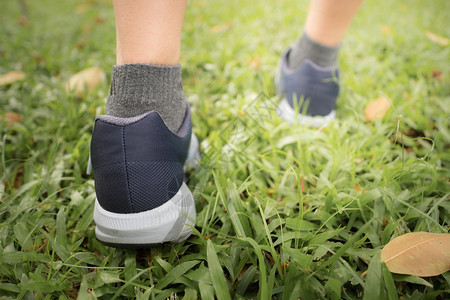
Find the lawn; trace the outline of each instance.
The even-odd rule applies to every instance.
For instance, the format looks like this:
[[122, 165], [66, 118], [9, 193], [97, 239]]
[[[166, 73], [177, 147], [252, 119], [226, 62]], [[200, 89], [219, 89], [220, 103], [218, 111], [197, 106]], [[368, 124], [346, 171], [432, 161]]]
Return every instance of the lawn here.
[[[15, 70], [25, 73], [25, 79], [0, 86], [0, 178], [0, 299], [91, 299], [98, 298], [179, 299], [256, 299], [444, 299], [450, 295], [450, 273], [426, 278], [390, 273], [380, 261], [380, 250], [393, 238], [411, 232], [447, 233], [449, 229], [450, 167], [450, 1], [444, 1], [366, 1], [345, 37], [339, 60], [342, 76], [337, 112], [338, 119], [327, 128], [314, 129], [281, 121], [274, 112], [279, 99], [275, 96], [274, 77], [278, 59], [283, 50], [301, 34], [309, 3], [290, 1], [219, 1], [193, 0], [189, 2], [184, 23], [182, 52], [183, 82], [192, 108], [194, 129], [201, 142], [202, 164], [187, 174], [188, 184], [194, 194], [198, 216], [193, 235], [185, 242], [144, 250], [126, 250], [107, 247], [96, 241], [92, 214], [95, 196], [93, 176], [86, 173], [91, 133], [95, 116], [103, 112], [115, 55], [115, 32], [112, 5], [107, 0], [67, 1], [10, 1], [0, 2], [0, 75]], [[93, 66], [100, 67], [106, 75], [96, 88], [79, 95], [65, 91], [66, 83], [74, 73]], [[368, 121], [363, 110], [370, 102], [382, 96], [393, 104], [382, 119]]]

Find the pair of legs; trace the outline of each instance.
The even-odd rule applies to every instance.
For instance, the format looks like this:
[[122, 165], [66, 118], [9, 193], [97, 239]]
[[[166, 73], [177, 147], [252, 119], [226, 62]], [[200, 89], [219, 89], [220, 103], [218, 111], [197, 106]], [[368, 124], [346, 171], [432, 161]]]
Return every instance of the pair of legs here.
[[[107, 244], [123, 247], [139, 247], [168, 242], [181, 242], [191, 235], [191, 226], [195, 225], [195, 206], [193, 196], [183, 180], [183, 164], [195, 159], [198, 143], [192, 131], [189, 105], [186, 100], [181, 81], [181, 70], [179, 66], [181, 35], [186, 0], [113, 0], [116, 17], [117, 51], [117, 65], [113, 67], [112, 82], [104, 115], [97, 117], [91, 144], [91, 154], [97, 197], [94, 212], [97, 239]], [[300, 101], [299, 96], [309, 99], [311, 105], [306, 105], [304, 117], [316, 120], [315, 115], [326, 120], [334, 118], [334, 108], [339, 89], [338, 81], [337, 54], [341, 40], [363, 0], [312, 0], [304, 31], [300, 39], [281, 56], [277, 88], [284, 97], [278, 108], [279, 117], [288, 121], [296, 116], [294, 108]]]
[[[116, 19], [117, 49], [117, 64], [136, 63], [163, 65], [174, 65], [179, 63], [182, 25], [187, 0], [136, 0], [132, 1], [122, 0], [113, 0]], [[327, 0], [312, 0], [305, 26], [305, 31], [311, 39], [328, 46], [337, 46], [340, 42], [363, 0], [345, 0], [341, 1]]]

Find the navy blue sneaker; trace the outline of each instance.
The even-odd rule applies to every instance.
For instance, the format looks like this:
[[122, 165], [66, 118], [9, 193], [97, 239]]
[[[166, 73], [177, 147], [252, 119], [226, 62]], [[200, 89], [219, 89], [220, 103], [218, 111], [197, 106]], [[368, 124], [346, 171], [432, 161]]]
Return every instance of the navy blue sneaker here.
[[91, 159], [95, 182], [95, 188], [97, 197], [94, 210], [95, 231], [98, 240], [105, 244], [117, 247], [134, 248], [155, 246], [167, 242], [180, 242], [188, 238], [192, 231], [190, 226], [194, 226], [196, 215], [194, 200], [191, 192], [183, 180], [185, 163], [190, 163], [198, 157], [198, 142], [192, 131], [189, 105], [188, 104], [184, 120], [176, 134], [169, 130], [158, 113], [154, 111], [139, 116], [128, 118], [121, 118], [102, 114], [96, 118], [91, 144]]
[[297, 120], [302, 124], [315, 127], [326, 126], [330, 122], [335, 119], [335, 110], [336, 102], [339, 92], [339, 69], [323, 67], [319, 66], [310, 60], [306, 60], [298, 69], [289, 69], [287, 60], [290, 50], [290, 48], [282, 54], [275, 80], [278, 95], [283, 97], [277, 109], [277, 112], [280, 118], [290, 122]]

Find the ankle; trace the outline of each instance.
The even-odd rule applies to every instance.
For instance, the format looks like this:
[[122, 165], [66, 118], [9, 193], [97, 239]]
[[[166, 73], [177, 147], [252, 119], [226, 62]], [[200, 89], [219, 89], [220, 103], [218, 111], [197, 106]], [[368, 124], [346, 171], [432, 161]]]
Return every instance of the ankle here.
[[302, 65], [305, 60], [310, 60], [316, 64], [322, 67], [337, 67], [337, 63], [338, 53], [341, 45], [339, 44], [335, 46], [328, 46], [318, 42], [314, 40], [304, 31], [302, 35], [295, 43], [292, 47], [291, 51], [288, 58], [288, 66], [292, 69], [296, 69]]
[[172, 132], [176, 132], [183, 121], [186, 108], [186, 101], [183, 87], [181, 81], [181, 69], [180, 65], [173, 65], [167, 66], [159, 65], [137, 64], [114, 65], [113, 70], [111, 88], [106, 105], [105, 113], [113, 116], [125, 118], [137, 116], [150, 111], [156, 111], [161, 117], [166, 125]]

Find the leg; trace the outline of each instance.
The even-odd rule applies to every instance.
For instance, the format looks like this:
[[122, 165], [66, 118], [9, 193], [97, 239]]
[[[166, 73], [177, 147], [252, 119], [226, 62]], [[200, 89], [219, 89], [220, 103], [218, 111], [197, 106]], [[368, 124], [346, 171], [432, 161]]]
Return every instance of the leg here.
[[133, 117], [154, 110], [158, 111], [168, 127], [174, 132], [179, 128], [183, 120], [186, 108], [184, 92], [181, 83], [181, 73], [179, 63], [182, 23], [187, 0], [113, 0], [116, 19], [117, 55], [117, 64], [113, 69], [112, 84], [106, 107], [106, 114], [121, 117]]
[[187, 0], [135, 0], [131, 1], [125, 0], [113, 0], [116, 21], [117, 57], [117, 64], [134, 63], [141, 63], [161, 65], [173, 65], [178, 64], [180, 53], [180, 48], [182, 24]]
[[352, 20], [361, 4], [363, 0], [344, 0], [340, 1], [326, 0], [313, 0], [307, 18], [303, 36], [295, 43], [289, 56], [289, 67], [295, 69], [299, 67], [305, 59], [309, 59], [321, 66], [327, 67], [332, 66], [337, 64], [337, 56], [341, 41]]
[[328, 0], [313, 0], [307, 18], [305, 29], [306, 32], [311, 39], [328, 46], [337, 46], [341, 41], [352, 20], [359, 8], [363, 0], [342, 0], [338, 1]]
[[114, 0], [114, 8], [116, 17], [117, 51], [117, 65], [113, 67], [111, 89], [106, 104], [105, 115], [97, 117], [91, 142], [91, 156], [95, 179], [95, 187], [97, 196], [94, 212], [97, 238], [105, 244], [121, 247], [145, 247], [166, 242], [181, 242], [190, 236], [191, 230], [186, 224], [193, 226], [195, 222], [195, 206], [191, 192], [183, 181], [183, 166], [188, 157], [195, 153], [195, 137], [191, 142], [191, 123], [189, 106], [186, 101], [181, 80], [181, 68], [179, 64], [181, 30], [186, 0]]
[[[344, 35], [363, 0], [344, 0], [340, 1], [328, 0], [312, 0], [303, 35], [297, 40], [295, 44], [282, 55], [279, 73], [277, 80], [277, 92], [285, 97], [279, 107], [278, 112], [281, 118], [292, 121], [297, 118], [302, 122], [315, 126], [322, 126], [334, 119], [335, 114], [334, 110], [339, 90], [339, 71], [337, 67], [337, 58], [341, 41]], [[292, 108], [299, 106], [301, 115], [297, 116]], [[322, 118], [310, 118], [317, 116]]]

